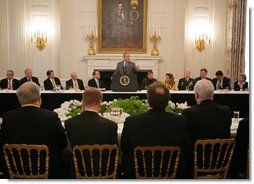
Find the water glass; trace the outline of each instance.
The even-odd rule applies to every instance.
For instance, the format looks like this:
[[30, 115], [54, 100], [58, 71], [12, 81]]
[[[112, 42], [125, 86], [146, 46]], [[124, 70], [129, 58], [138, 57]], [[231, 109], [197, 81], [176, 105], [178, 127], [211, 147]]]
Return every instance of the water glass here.
[[238, 111], [233, 111], [233, 117], [234, 121], [238, 122], [239, 120], [240, 112]]

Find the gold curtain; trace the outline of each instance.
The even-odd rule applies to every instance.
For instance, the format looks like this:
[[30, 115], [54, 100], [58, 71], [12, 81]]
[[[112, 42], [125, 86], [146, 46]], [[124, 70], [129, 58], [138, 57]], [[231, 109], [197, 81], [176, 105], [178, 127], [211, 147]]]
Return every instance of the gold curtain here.
[[227, 36], [227, 46], [228, 62], [227, 73], [230, 78], [232, 82], [236, 81], [239, 73], [244, 73], [245, 69], [245, 47], [246, 25], [246, 18], [247, 4], [247, 0], [229, 0], [228, 3], [228, 15]]

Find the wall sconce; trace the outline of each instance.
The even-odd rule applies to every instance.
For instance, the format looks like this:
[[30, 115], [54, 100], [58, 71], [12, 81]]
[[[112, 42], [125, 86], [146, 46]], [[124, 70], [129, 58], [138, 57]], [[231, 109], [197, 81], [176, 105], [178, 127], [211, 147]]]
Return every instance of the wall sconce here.
[[138, 0], [131, 0], [131, 6], [133, 10], [137, 10], [136, 9], [138, 6]]
[[198, 52], [202, 52], [206, 47], [207, 46], [210, 44], [210, 39], [208, 35], [203, 35], [205, 34], [201, 35], [195, 36], [195, 47]]
[[46, 47], [47, 39], [47, 33], [43, 33], [39, 31], [31, 33], [31, 42], [36, 44], [36, 48], [40, 51], [41, 51]]

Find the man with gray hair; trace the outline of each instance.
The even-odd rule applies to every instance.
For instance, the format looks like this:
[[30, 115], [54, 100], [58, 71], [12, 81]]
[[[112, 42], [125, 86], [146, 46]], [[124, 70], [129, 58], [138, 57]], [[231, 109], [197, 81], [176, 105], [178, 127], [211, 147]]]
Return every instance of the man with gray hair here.
[[[230, 107], [213, 102], [214, 92], [214, 87], [211, 81], [206, 79], [202, 79], [197, 82], [194, 87], [195, 97], [197, 105], [187, 109], [183, 110], [182, 114], [187, 118], [188, 122], [188, 130], [189, 128], [192, 144], [193, 146], [196, 140], [203, 139], [230, 138], [231, 115], [231, 111]], [[193, 166], [194, 165], [190, 166], [190, 170], [192, 170]], [[194, 163], [190, 161], [192, 165]]]
[[[63, 166], [60, 159], [62, 152], [67, 145], [67, 140], [64, 129], [57, 114], [53, 112], [40, 108], [41, 104], [40, 89], [38, 85], [32, 82], [25, 82], [17, 91], [17, 95], [21, 108], [16, 109], [5, 113], [3, 116], [3, 123], [1, 124], [0, 135], [0, 149], [2, 149], [3, 144], [26, 144], [47, 145], [49, 149], [49, 178], [63, 178], [62, 170]], [[2, 150], [1, 150], [0, 154], [2, 154]]]
[[38, 78], [33, 76], [32, 71], [30, 68], [28, 68], [23, 72], [25, 73], [25, 77], [21, 79], [20, 80], [20, 85], [24, 84], [26, 82], [33, 82], [37, 84], [39, 86], [40, 86]]
[[4, 89], [13, 90], [17, 90], [19, 88], [20, 84], [19, 80], [15, 79], [14, 76], [14, 71], [12, 70], [7, 70], [6, 73], [6, 78], [2, 79], [0, 83], [0, 88]]

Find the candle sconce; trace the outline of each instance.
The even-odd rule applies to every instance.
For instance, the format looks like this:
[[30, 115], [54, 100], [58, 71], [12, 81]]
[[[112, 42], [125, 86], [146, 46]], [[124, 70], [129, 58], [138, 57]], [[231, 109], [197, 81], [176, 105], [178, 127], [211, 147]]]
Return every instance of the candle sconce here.
[[36, 44], [36, 47], [40, 52], [45, 49], [47, 41], [47, 34], [44, 34], [38, 31], [37, 33], [31, 33], [31, 42]]
[[159, 56], [159, 51], [157, 47], [157, 43], [161, 41], [161, 37], [160, 36], [156, 34], [156, 30], [153, 35], [154, 36], [150, 36], [150, 40], [153, 44], [153, 48], [151, 52], [151, 55], [154, 56]]
[[200, 36], [201, 35], [195, 37], [195, 47], [198, 52], [202, 52], [210, 43], [210, 39], [208, 35], [202, 35]]
[[89, 42], [88, 55], [96, 55], [96, 52], [94, 48], [94, 43], [95, 43], [97, 39], [96, 35], [95, 35], [92, 31], [90, 35], [89, 33], [86, 37], [86, 40]]

